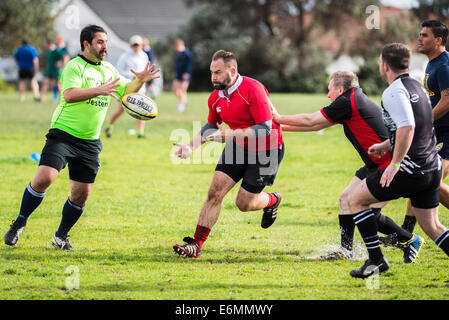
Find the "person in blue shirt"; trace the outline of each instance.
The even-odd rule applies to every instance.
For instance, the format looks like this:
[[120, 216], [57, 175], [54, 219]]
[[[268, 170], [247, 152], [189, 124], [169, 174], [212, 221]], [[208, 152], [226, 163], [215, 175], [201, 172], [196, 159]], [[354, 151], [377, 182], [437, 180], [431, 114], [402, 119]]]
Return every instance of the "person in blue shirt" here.
[[184, 41], [181, 39], [177, 39], [175, 42], [175, 69], [173, 83], [173, 90], [178, 98], [179, 100], [178, 111], [182, 113], [185, 109], [187, 102], [187, 92], [189, 85], [191, 77], [193, 66], [193, 56], [191, 52], [185, 45]]
[[40, 101], [39, 94], [39, 85], [35, 76], [35, 75], [39, 70], [39, 57], [36, 49], [28, 43], [28, 40], [24, 39], [22, 42], [22, 46], [17, 49], [14, 54], [14, 58], [18, 68], [19, 89], [20, 101], [25, 101], [25, 95], [27, 80], [30, 80], [30, 85], [36, 101]]
[[[448, 38], [448, 29], [446, 25], [440, 21], [436, 20], [426, 20], [421, 23], [422, 28], [419, 35], [417, 45], [417, 50], [421, 53], [427, 55], [429, 61], [425, 71], [424, 86], [428, 94], [433, 111], [434, 131], [436, 136], [437, 142], [436, 148], [442, 161], [442, 171], [439, 195], [439, 203], [449, 209], [449, 186], [443, 181], [449, 174], [449, 73], [449, 53], [445, 48]], [[413, 232], [416, 222], [415, 214], [409, 202], [402, 227], [408, 231]], [[397, 239], [381, 239], [385, 245], [395, 245]], [[411, 96], [412, 103], [415, 98]]]
[[[448, 38], [448, 29], [446, 25], [440, 21], [436, 20], [424, 20], [421, 25], [422, 28], [418, 39], [417, 48], [419, 52], [427, 55], [429, 61], [425, 71], [424, 86], [428, 93], [433, 111], [434, 123], [434, 127], [437, 140], [437, 150], [442, 159], [442, 177], [440, 187], [440, 203], [449, 209], [449, 186], [443, 181], [449, 174], [449, 76], [449, 53], [445, 48]], [[405, 225], [407, 228], [407, 219], [411, 225], [409, 229], [413, 230], [414, 224], [416, 220], [408, 210], [405, 220]]]

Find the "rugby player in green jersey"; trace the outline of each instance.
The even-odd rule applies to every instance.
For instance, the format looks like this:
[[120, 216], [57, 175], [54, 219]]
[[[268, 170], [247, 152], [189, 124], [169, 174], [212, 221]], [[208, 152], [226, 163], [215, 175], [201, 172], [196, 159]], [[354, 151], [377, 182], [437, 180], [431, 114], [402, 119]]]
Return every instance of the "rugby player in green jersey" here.
[[68, 164], [70, 183], [70, 195], [63, 207], [61, 223], [53, 237], [52, 244], [56, 248], [64, 250], [71, 250], [72, 248], [68, 240], [68, 233], [82, 214], [100, 165], [99, 154], [102, 148], [102, 143], [99, 138], [102, 125], [112, 98], [119, 98], [128, 93], [137, 92], [146, 82], [159, 77], [159, 69], [154, 70], [155, 66], [148, 63], [143, 71], [130, 70], [136, 76], [132, 82], [120, 75], [113, 65], [103, 60], [107, 54], [107, 33], [102, 27], [94, 25], [88, 25], [81, 32], [80, 36], [81, 54], [68, 62], [62, 73], [61, 80], [62, 85], [60, 102], [53, 114], [49, 131], [46, 136], [47, 140], [42, 152], [38, 169], [36, 175], [27, 186], [23, 196], [19, 215], [5, 235], [5, 244], [12, 246], [16, 244], [27, 223], [27, 219], [42, 201], [46, 191], [58, 176], [60, 171]]

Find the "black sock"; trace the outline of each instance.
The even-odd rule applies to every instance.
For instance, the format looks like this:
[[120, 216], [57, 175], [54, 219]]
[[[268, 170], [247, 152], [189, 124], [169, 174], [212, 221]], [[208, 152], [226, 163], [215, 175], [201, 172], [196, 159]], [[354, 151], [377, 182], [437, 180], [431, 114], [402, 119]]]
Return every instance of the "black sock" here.
[[68, 233], [78, 220], [80, 217], [84, 209], [84, 207], [80, 207], [77, 205], [73, 203], [68, 199], [67, 200], [63, 208], [61, 222], [57, 231], [55, 234], [58, 237], [63, 237], [63, 238], [67, 237]]
[[442, 233], [434, 240], [437, 245], [449, 256], [449, 229]]
[[36, 191], [32, 189], [30, 182], [26, 188], [23, 195], [19, 215], [17, 218], [18, 221], [22, 222], [23, 226], [27, 224], [26, 223], [28, 218], [32, 213], [40, 204], [44, 198], [45, 192], [41, 193]]
[[340, 213], [339, 217], [339, 221], [341, 236], [341, 246], [346, 249], [350, 251], [352, 251], [353, 247], [353, 238], [354, 234], [355, 226], [353, 218], [353, 215], [341, 215]]
[[411, 233], [412, 233], [415, 227], [417, 221], [416, 218], [417, 217], [411, 216], [406, 215], [404, 218], [404, 221], [402, 225], [402, 228], [406, 230]]
[[398, 225], [390, 218], [380, 213], [380, 209], [373, 209], [377, 221], [378, 231], [384, 234], [391, 234], [395, 233], [396, 234], [399, 241], [400, 242], [405, 242], [409, 240], [413, 237], [413, 234]]
[[380, 248], [379, 239], [377, 233], [377, 225], [375, 216], [372, 209], [367, 209], [355, 214], [354, 215], [354, 222], [358, 229], [365, 243], [369, 255], [369, 259], [373, 262], [378, 262], [383, 256]]

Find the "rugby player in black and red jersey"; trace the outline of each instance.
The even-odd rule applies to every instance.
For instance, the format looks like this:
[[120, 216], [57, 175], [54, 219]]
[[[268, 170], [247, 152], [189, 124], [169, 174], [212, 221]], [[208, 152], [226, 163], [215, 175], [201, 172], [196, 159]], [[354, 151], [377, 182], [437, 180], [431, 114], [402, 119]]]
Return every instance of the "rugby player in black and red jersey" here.
[[[232, 52], [220, 50], [213, 55], [210, 67], [212, 83], [215, 89], [210, 96], [208, 100], [209, 113], [207, 122], [189, 144], [174, 143], [180, 148], [172, 155], [182, 158], [188, 158], [194, 150], [207, 141], [226, 142], [222, 155], [216, 167], [206, 200], [201, 210], [194, 238], [187, 237], [183, 239], [186, 243], [182, 245], [176, 243], [173, 248], [176, 254], [191, 257], [200, 257], [202, 246], [219, 217], [222, 201], [226, 194], [242, 179], [242, 182], [236, 198], [236, 206], [243, 212], [264, 209], [261, 224], [262, 228], [268, 228], [276, 220], [278, 207], [282, 199], [279, 193], [269, 193], [263, 192], [264, 187], [273, 184], [284, 154], [284, 146], [280, 126], [272, 120], [271, 103], [269, 99], [267, 90], [261, 83], [254, 79], [239, 75], [237, 61]], [[228, 125], [229, 129], [222, 126], [223, 122]]]
[[[328, 87], [328, 94], [331, 104], [311, 114], [301, 114], [286, 116], [281, 116], [273, 107], [273, 120], [282, 125], [282, 129], [286, 131], [316, 131], [337, 124], [343, 124], [345, 134], [359, 154], [365, 165], [358, 170], [348, 186], [341, 194], [339, 200], [340, 211], [339, 218], [341, 237], [341, 247], [335, 251], [320, 257], [326, 260], [349, 259], [353, 257], [353, 239], [355, 226], [349, 205], [349, 194], [361, 185], [362, 181], [371, 174], [388, 166], [391, 161], [391, 156], [389, 151], [379, 157], [368, 154], [368, 148], [372, 145], [388, 140], [388, 133], [382, 119], [382, 112], [380, 107], [370, 100], [359, 86], [358, 79], [354, 73], [346, 71], [337, 71], [331, 75]], [[395, 234], [403, 246], [405, 263], [411, 262], [417, 257], [414, 255], [410, 256], [410, 240], [415, 239], [413, 235], [400, 227], [394, 221], [380, 213], [381, 209], [387, 202], [371, 204], [376, 217], [379, 232], [386, 234]]]

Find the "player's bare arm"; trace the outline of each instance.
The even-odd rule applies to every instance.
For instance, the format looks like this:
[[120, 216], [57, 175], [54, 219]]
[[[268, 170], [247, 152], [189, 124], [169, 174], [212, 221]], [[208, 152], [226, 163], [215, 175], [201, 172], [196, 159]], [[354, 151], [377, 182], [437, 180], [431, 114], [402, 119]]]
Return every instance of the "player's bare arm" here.
[[441, 98], [433, 110], [434, 120], [434, 121], [440, 118], [446, 114], [449, 110], [449, 88], [448, 88], [441, 91]]
[[311, 114], [299, 114], [287, 116], [277, 115], [273, 113], [273, 117], [274, 121], [282, 125], [282, 129], [286, 131], [300, 131], [304, 132], [309, 131], [317, 131], [328, 127], [332, 125], [322, 114], [321, 111], [317, 111]]
[[414, 126], [405, 126], [397, 129], [396, 134], [396, 140], [393, 154], [391, 163], [385, 170], [381, 178], [380, 183], [383, 187], [388, 187], [396, 174], [398, 172], [400, 163], [402, 162], [409, 149], [413, 139], [414, 133]]
[[201, 134], [197, 134], [189, 143], [190, 144], [177, 143], [173, 143], [173, 145], [178, 147], [178, 150], [174, 151], [171, 156], [174, 157], [178, 157], [182, 159], [184, 159], [189, 158], [192, 152], [206, 142], [206, 141], [202, 136]]
[[149, 62], [148, 62], [146, 66], [142, 71], [138, 72], [133, 69], [129, 70], [135, 75], [135, 79], [127, 84], [125, 88], [125, 94], [131, 93], [139, 91], [142, 86], [147, 82], [160, 77], [159, 73], [160, 69], [155, 69], [156, 65]]
[[220, 130], [217, 133], [210, 135], [205, 139], [208, 141], [213, 141], [222, 143], [230, 139], [237, 138], [235, 139], [250, 138], [254, 138], [266, 136], [271, 133], [272, 123], [272, 119], [268, 120], [246, 128], [234, 129], [228, 129], [224, 127], [217, 123], [216, 128]]
[[39, 71], [39, 58], [34, 58], [33, 61], [34, 69], [35, 73], [38, 73]]
[[120, 78], [114, 79], [111, 78], [104, 84], [100, 86], [92, 88], [71, 88], [67, 89], [63, 92], [64, 98], [67, 103], [73, 103], [83, 101], [102, 95], [106, 95], [115, 96], [113, 95], [119, 91], [115, 88], [119, 86], [118, 82]]
[[199, 133], [187, 144], [179, 143], [173, 143], [173, 145], [177, 146], [178, 150], [174, 151], [171, 156], [174, 157], [178, 157], [184, 159], [190, 157], [191, 153], [207, 141], [206, 138], [213, 133], [219, 128], [207, 122], [201, 129]]
[[256, 136], [253, 129], [251, 129], [251, 127], [240, 129], [234, 129], [236, 130], [229, 129], [224, 127], [219, 124], [217, 124], [217, 126], [219, 130], [218, 132], [207, 137], [206, 141], [224, 142], [229, 139], [236, 138], [253, 138]]
[[403, 160], [409, 149], [413, 139], [414, 130], [414, 126], [405, 126], [397, 129], [396, 134], [396, 140], [392, 157], [392, 162], [398, 164], [403, 161]]
[[321, 130], [330, 126], [331, 125], [318, 125], [307, 127], [300, 126], [286, 125], [281, 125], [281, 127], [283, 131], [296, 132], [310, 132], [317, 131]]

